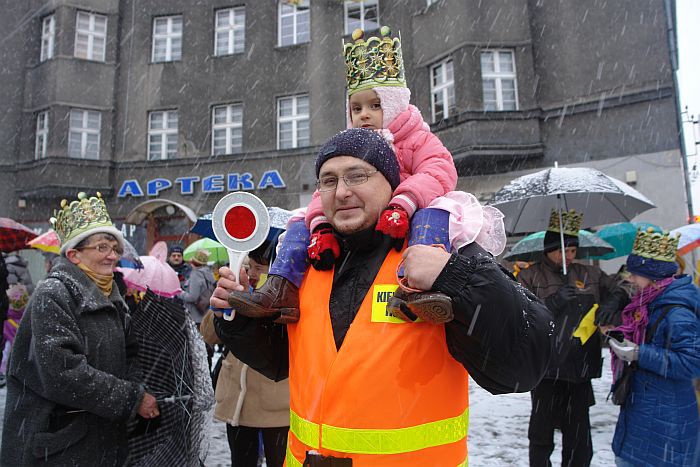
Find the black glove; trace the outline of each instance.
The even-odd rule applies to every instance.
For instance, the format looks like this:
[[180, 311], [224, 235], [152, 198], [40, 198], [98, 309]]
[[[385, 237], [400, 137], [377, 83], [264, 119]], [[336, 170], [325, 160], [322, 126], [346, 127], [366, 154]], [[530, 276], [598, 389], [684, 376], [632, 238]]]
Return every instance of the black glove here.
[[568, 303], [576, 298], [576, 287], [572, 285], [564, 285], [551, 295], [544, 300], [545, 304], [550, 311], [555, 312], [559, 312], [565, 309]]
[[630, 301], [626, 291], [622, 289], [617, 289], [604, 301], [600, 305], [598, 310], [596, 311], [594, 323], [600, 326], [604, 326], [611, 325], [618, 326], [622, 324], [621, 317], [621, 312]]

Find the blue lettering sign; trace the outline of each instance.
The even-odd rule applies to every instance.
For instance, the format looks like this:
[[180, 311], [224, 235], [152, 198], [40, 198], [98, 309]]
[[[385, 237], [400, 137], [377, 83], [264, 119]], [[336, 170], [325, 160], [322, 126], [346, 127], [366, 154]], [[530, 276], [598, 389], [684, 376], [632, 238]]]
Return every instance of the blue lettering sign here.
[[249, 173], [240, 174], [236, 173], [229, 173], [228, 176], [228, 191], [254, 190], [255, 186], [252, 180], [252, 175]]
[[224, 175], [212, 175], [202, 179], [202, 192], [205, 193], [224, 192]]
[[147, 183], [147, 192], [148, 196], [157, 196], [162, 191], [171, 187], [172, 187], [172, 183], [170, 180], [162, 178], [159, 178], [151, 180]]
[[264, 172], [258, 185], [258, 189], [265, 189], [269, 187], [278, 188], [285, 188], [286, 186], [280, 174], [277, 170], [270, 170], [265, 172]]
[[121, 198], [129, 196], [140, 197], [144, 196], [144, 193], [137, 180], [131, 179], [124, 181], [117, 195], [120, 199]]
[[190, 195], [194, 193], [194, 184], [200, 180], [200, 178], [196, 176], [191, 176], [189, 177], [181, 177], [176, 179], [175, 182], [181, 184], [180, 191], [182, 195]]
[[[240, 173], [218, 174], [208, 176], [201, 179], [198, 176], [184, 176], [175, 179], [175, 183], [180, 185], [179, 190], [181, 195], [193, 195], [197, 183], [201, 181], [202, 193], [215, 193], [227, 191], [255, 190], [256, 185], [251, 172]], [[118, 199], [130, 196], [141, 197], [145, 194], [152, 197], [157, 197], [163, 191], [173, 187], [171, 180], [164, 178], [155, 178], [146, 182], [146, 193], [142, 188], [138, 180], [130, 179], [123, 181], [117, 195]], [[286, 184], [278, 170], [268, 170], [263, 173], [256, 189], [266, 189], [271, 187], [277, 189], [286, 188]]]

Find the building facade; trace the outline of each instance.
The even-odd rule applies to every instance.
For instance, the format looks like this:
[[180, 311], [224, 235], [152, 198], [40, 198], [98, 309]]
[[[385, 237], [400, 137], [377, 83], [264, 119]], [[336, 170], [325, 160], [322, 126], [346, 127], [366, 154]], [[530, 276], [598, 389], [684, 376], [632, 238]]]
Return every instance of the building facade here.
[[62, 198], [74, 197], [78, 191], [102, 192], [116, 221], [139, 246], [180, 237], [192, 218], [210, 211], [223, 194], [248, 189], [269, 204], [292, 209], [308, 203], [315, 184], [313, 165], [316, 150], [329, 136], [346, 127], [345, 84], [342, 45], [356, 26], [371, 34], [384, 24], [401, 35], [407, 79], [414, 103], [453, 155], [460, 176], [458, 188], [475, 193], [484, 201], [514, 176], [553, 165], [591, 166], [631, 183], [659, 206], [645, 215], [668, 229], [685, 223], [688, 213], [677, 118], [675, 63], [674, 3], [661, 0], [489, 0], [255, 0], [61, 0], [6, 1], [0, 21], [5, 38], [0, 43], [0, 100], [4, 106], [0, 123], [0, 214], [42, 229]]

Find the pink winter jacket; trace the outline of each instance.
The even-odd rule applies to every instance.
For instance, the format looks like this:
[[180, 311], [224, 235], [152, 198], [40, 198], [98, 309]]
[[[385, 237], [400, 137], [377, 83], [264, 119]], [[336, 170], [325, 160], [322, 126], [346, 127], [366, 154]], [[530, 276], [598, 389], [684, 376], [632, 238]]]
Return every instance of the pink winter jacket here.
[[[420, 111], [414, 105], [409, 105], [408, 109], [400, 114], [387, 128], [393, 136], [393, 147], [399, 162], [401, 182], [394, 192], [390, 204], [396, 204], [405, 209], [411, 217], [416, 210], [427, 207], [430, 201], [456, 189], [457, 173], [452, 156], [437, 137], [431, 133], [428, 124], [424, 122]], [[328, 222], [323, 213], [319, 192], [315, 191], [307, 209], [305, 218], [307, 227], [312, 230], [322, 223]]]

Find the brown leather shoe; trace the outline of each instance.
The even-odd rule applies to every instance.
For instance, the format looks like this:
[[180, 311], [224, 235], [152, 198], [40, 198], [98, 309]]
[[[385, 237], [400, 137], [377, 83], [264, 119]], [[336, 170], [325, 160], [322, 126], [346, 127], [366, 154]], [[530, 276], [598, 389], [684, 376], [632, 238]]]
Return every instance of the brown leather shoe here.
[[454, 318], [451, 299], [443, 293], [437, 292], [427, 292], [409, 293], [399, 288], [389, 300], [387, 304], [387, 308], [391, 313], [405, 321], [415, 322], [419, 317], [422, 321], [437, 324], [447, 323]]
[[236, 313], [252, 318], [272, 318], [277, 323], [285, 324], [297, 322], [299, 318], [299, 289], [285, 278], [277, 275], [269, 275], [265, 284], [257, 290], [250, 292], [243, 292], [235, 291], [231, 292], [228, 298], [229, 303]]

